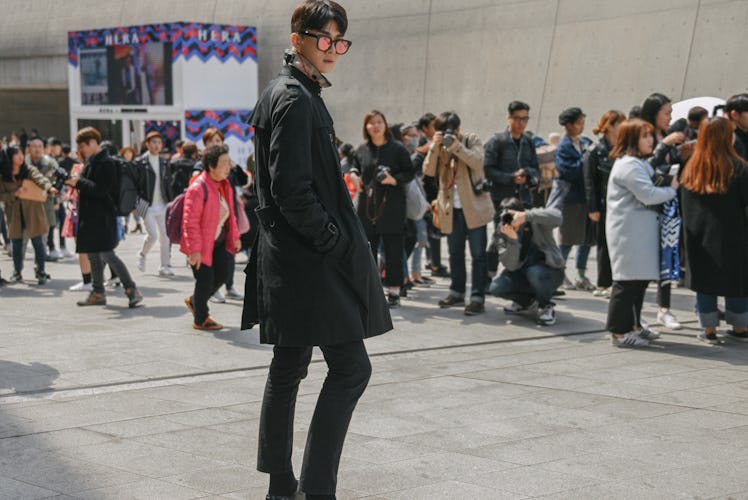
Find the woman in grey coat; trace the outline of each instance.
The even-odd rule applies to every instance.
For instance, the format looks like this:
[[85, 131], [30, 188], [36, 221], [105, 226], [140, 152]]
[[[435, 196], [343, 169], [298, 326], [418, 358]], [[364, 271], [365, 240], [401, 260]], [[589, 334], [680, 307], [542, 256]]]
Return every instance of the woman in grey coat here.
[[659, 214], [657, 206], [675, 197], [678, 184], [674, 177], [670, 187], [655, 187], [652, 181], [653, 169], [644, 159], [653, 152], [653, 127], [640, 119], [625, 121], [620, 127], [617, 143], [611, 154], [616, 161], [612, 168], [608, 184], [607, 203], [606, 236], [608, 241], [613, 280], [607, 323], [613, 345], [631, 347], [645, 346], [660, 335], [655, 332], [641, 327], [640, 317], [644, 295], [649, 281], [659, 279]]

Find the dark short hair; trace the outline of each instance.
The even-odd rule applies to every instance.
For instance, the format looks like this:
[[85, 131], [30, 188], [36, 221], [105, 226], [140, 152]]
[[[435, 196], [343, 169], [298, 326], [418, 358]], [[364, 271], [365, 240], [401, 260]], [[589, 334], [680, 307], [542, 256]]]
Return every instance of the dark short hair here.
[[51, 137], [47, 139], [48, 144], [51, 146], [62, 146], [62, 141], [54, 137]]
[[731, 96], [726, 102], [725, 107], [725, 113], [729, 118], [729, 114], [733, 111], [740, 113], [748, 111], [748, 94], [742, 93]]
[[185, 141], [181, 139], [179, 139], [174, 142], [175, 147], [183, 147]]
[[524, 110], [529, 112], [530, 108], [531, 107], [527, 104], [521, 101], [515, 101], [517, 100], [510, 102], [507, 109], [508, 109], [508, 114], [511, 115], [515, 112], [517, 111]]
[[639, 105], [635, 105], [630, 108], [628, 115], [628, 119], [630, 119], [641, 118], [642, 114], [642, 107]]
[[460, 127], [461, 123], [459, 116], [453, 111], [447, 111], [440, 113], [436, 120], [435, 127], [436, 131], [445, 131], [449, 129], [456, 130]]
[[559, 114], [558, 121], [561, 126], [566, 126], [566, 125], [574, 123], [582, 117], [586, 116], [583, 112], [581, 108], [577, 107], [572, 107], [566, 109]]
[[115, 156], [119, 153], [117, 148], [113, 143], [112, 141], [106, 140], [100, 143], [100, 145], [101, 149], [107, 151], [107, 153], [111, 156]]
[[188, 141], [184, 141], [182, 145], [182, 150], [184, 158], [185, 157], [191, 158], [197, 154], [198, 150], [197, 146], [194, 142]]
[[402, 137], [401, 128], [404, 125], [401, 123], [397, 123], [395, 124], [394, 124], [389, 127], [391, 132], [394, 139], [398, 141], [402, 141]]
[[229, 154], [229, 149], [227, 145], [215, 145], [207, 148], [203, 151], [202, 161], [204, 166], [205, 166], [206, 170], [211, 170], [216, 167], [220, 157], [225, 154]]
[[339, 4], [332, 0], [307, 0], [296, 8], [293, 13], [291, 19], [291, 33], [302, 33], [308, 30], [320, 30], [331, 21], [335, 22], [341, 34], [345, 34], [347, 30], [348, 24], [347, 14], [344, 8]]
[[518, 198], [514, 197], [503, 198], [500, 204], [500, 209], [505, 210], [526, 211], [524, 205]]
[[420, 131], [426, 128], [437, 118], [433, 113], [427, 112], [420, 117], [417, 123], [417, 127]]
[[77, 132], [76, 137], [76, 144], [88, 143], [92, 139], [96, 141], [98, 145], [101, 141], [101, 136], [100, 132], [96, 129], [92, 127], [84, 127]]
[[27, 144], [29, 144], [34, 141], [39, 141], [44, 145], [46, 146], [46, 142], [41, 136], [35, 135], [28, 139]]
[[69, 155], [71, 151], [71, 147], [69, 144], [65, 143], [63, 143], [61, 147], [62, 147], [62, 151], [64, 155]]
[[671, 102], [671, 100], [666, 96], [660, 93], [654, 93], [647, 97], [642, 105], [641, 118], [656, 127], [656, 117], [662, 107]]
[[704, 118], [708, 117], [709, 112], [704, 108], [700, 106], [695, 106], [690, 109], [688, 113], [688, 117], [687, 118], [689, 122], [696, 122], [700, 123]]

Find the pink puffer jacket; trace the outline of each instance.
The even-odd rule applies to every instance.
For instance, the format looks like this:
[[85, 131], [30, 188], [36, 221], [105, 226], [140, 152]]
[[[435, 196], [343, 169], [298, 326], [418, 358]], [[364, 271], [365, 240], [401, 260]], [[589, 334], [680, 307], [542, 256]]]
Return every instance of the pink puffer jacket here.
[[[234, 209], [234, 195], [232, 186], [227, 179], [217, 183], [204, 171], [194, 180], [188, 188], [185, 197], [182, 224], [182, 235], [180, 243], [180, 249], [183, 254], [189, 255], [195, 252], [200, 252], [202, 265], [211, 266], [216, 232], [218, 226], [220, 205], [219, 198], [219, 188], [223, 193], [228, 203], [230, 215], [227, 221], [228, 229], [225, 245], [227, 251], [233, 256], [235, 252], [235, 245], [240, 236], [237, 225]], [[208, 192], [207, 199], [201, 183], [205, 183]]]

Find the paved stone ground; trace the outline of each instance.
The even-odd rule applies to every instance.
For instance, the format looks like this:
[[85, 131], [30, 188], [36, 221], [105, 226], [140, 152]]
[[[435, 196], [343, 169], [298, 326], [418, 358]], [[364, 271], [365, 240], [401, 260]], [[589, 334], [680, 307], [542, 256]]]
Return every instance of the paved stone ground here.
[[[489, 299], [485, 315], [467, 319], [460, 310], [439, 310], [434, 303], [445, 294], [447, 282], [441, 279], [435, 287], [415, 290], [395, 313], [396, 331], [367, 342], [375, 373], [351, 423], [340, 472], [338, 498], [368, 500], [498, 498], [748, 498], [748, 345], [731, 342], [713, 348], [697, 342], [692, 294], [683, 290], [674, 291], [674, 305], [686, 328], [641, 351], [612, 348], [603, 332], [607, 301], [576, 291], [558, 302], [558, 323], [542, 329], [526, 318], [506, 318], [497, 299]], [[214, 317], [228, 326], [216, 334], [195, 332], [182, 301], [192, 287], [192, 278], [175, 250], [177, 277], [169, 280], [138, 272], [134, 264], [139, 235], [123, 243], [121, 250], [146, 298], [144, 308], [128, 310], [121, 290], [111, 291], [106, 308], [77, 308], [74, 303], [83, 294], [66, 291], [78, 278], [77, 263], [71, 260], [48, 265], [54, 279], [45, 287], [27, 284], [0, 288], [0, 498], [166, 498], [264, 498], [267, 478], [254, 470], [259, 409], [270, 351], [257, 343], [257, 332], [239, 332], [240, 303], [212, 305]], [[300, 392], [297, 414], [294, 464], [298, 472], [307, 427], [326, 368], [318, 355]], [[654, 298], [649, 293], [645, 314], [654, 323]], [[7, 278], [12, 267], [9, 258], [2, 256], [0, 266]], [[28, 279], [34, 263], [26, 260]], [[155, 251], [148, 257], [154, 270]]]

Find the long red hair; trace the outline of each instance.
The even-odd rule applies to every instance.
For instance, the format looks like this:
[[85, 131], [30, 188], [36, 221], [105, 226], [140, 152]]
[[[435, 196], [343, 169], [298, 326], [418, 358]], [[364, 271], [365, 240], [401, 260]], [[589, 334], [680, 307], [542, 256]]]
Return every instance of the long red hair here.
[[693, 154], [686, 166], [680, 180], [681, 184], [685, 189], [700, 194], [726, 193], [734, 173], [734, 166], [735, 160], [742, 161], [738, 155], [733, 145], [734, 135], [734, 127], [732, 123], [723, 117], [716, 117], [702, 123], [699, 129], [698, 140]]

